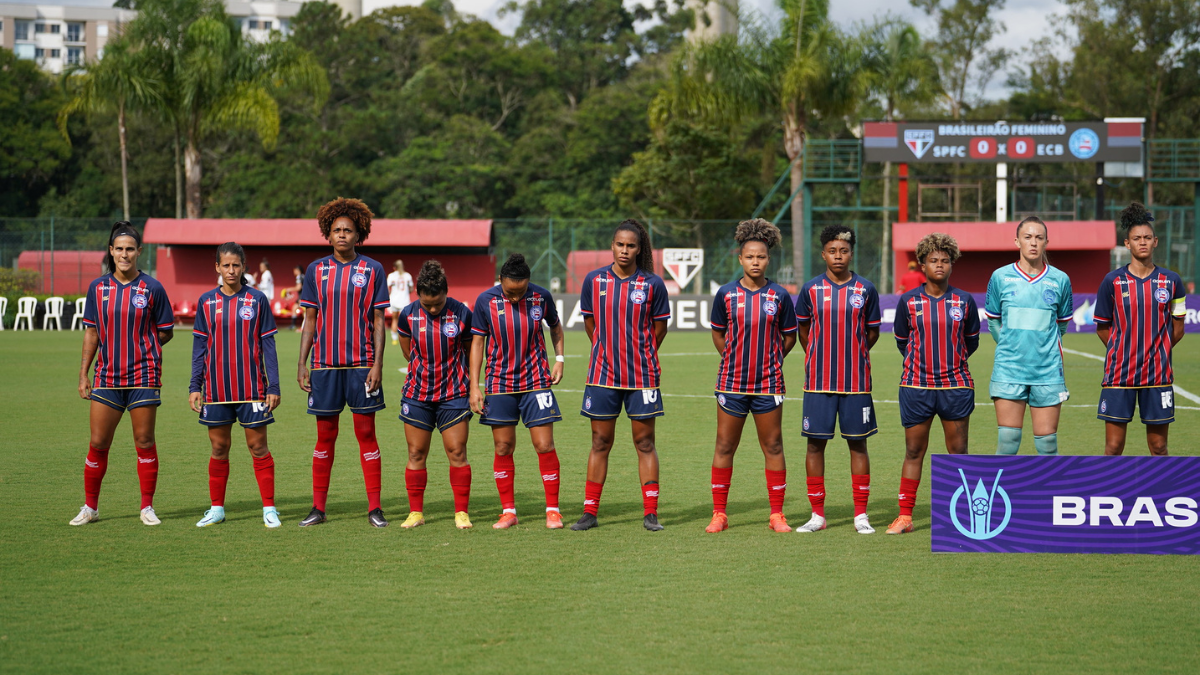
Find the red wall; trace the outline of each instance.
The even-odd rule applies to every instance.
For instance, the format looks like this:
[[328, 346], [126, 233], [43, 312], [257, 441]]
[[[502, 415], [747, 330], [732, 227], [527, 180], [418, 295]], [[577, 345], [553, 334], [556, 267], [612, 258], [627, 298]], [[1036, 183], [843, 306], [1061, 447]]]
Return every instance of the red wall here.
[[18, 268], [37, 271], [41, 273], [42, 284], [38, 293], [62, 295], [81, 295], [85, 293], [90, 282], [102, 275], [102, 266], [105, 253], [98, 251], [23, 251], [18, 258]]
[[[1065, 272], [1070, 277], [1073, 293], [1095, 293], [1104, 277], [1110, 270], [1110, 254], [1106, 252], [1050, 250], [1049, 257], [1051, 265]], [[1005, 265], [1017, 262], [1016, 250], [1012, 252], [986, 251], [965, 251], [955, 264], [950, 282], [954, 287], [973, 293], [984, 293], [993, 271]], [[915, 260], [915, 252], [897, 252], [895, 268], [898, 274], [906, 273], [908, 261]]]

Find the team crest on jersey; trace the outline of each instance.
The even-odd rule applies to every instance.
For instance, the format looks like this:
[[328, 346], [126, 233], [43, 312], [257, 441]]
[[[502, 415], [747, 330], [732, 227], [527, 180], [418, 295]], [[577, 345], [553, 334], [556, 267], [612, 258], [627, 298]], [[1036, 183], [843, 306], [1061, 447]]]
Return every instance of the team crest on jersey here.
[[254, 310], [253, 306], [249, 305], [243, 305], [238, 312], [239, 316], [244, 320], [250, 320], [254, 318]]
[[543, 316], [543, 308], [539, 305], [533, 305], [529, 310], [529, 317], [532, 321], [536, 322], [541, 320]]
[[850, 296], [849, 300], [849, 304], [856, 309], [861, 309], [865, 303], [865, 299], [863, 295], [855, 289], [856, 292]]
[[448, 338], [455, 338], [459, 333], [459, 328], [457, 324], [451, 321], [448, 321], [442, 325], [441, 333]]
[[409, 404], [405, 403], [403, 404], [402, 405], [402, 412], [405, 416], [409, 415], [410, 407], [409, 409]]
[[1154, 290], [1154, 297], [1157, 302], [1161, 304], [1164, 304], [1168, 302], [1170, 298], [1170, 293], [1167, 288], [1163, 287]]
[[584, 403], [584, 408], [589, 411], [592, 407], [592, 400], [590, 396], [586, 397]]
[[953, 320], [957, 322], [962, 320], [964, 316], [963, 311], [960, 307], [954, 306], [949, 309], [949, 315]]
[[138, 309], [143, 309], [147, 307], [148, 303], [148, 297], [142, 293], [135, 293], [132, 297], [131, 301], [134, 307]]
[[806, 415], [803, 419], [803, 429], [807, 432], [810, 428], [810, 421], [809, 419]]
[[308, 398], [308, 404], [311, 408], [314, 404], [314, 397], [310, 395]]
[[366, 285], [367, 280], [366, 275], [361, 272], [355, 272], [351, 277], [351, 282], [355, 287], [362, 288]]
[[645, 303], [647, 296], [645, 291], [639, 288], [632, 290], [629, 297], [632, 302], [637, 305], [641, 305]]
[[763, 305], [763, 312], [769, 316], [773, 316], [777, 314], [778, 310], [778, 304], [769, 298]]
[[202, 409], [201, 415], [203, 418], [207, 418], [207, 406], [203, 406]]
[[726, 397], [722, 394], [718, 394], [717, 398], [720, 405], [724, 406], [726, 403]]
[[1107, 403], [1106, 399], [1102, 399], [1100, 406], [1100, 411], [1101, 413], [1105, 413], [1107, 409]]
[[1044, 302], [1048, 305], [1053, 305], [1057, 299], [1057, 295], [1054, 289], [1050, 288], [1043, 289], [1042, 297]]

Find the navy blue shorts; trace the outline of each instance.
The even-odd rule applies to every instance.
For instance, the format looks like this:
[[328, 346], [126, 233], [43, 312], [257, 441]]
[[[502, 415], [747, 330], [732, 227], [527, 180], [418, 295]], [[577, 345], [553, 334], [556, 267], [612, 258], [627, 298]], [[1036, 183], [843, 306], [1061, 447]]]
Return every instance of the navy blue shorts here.
[[664, 412], [661, 392], [657, 389], [617, 389], [591, 385], [585, 386], [581, 415], [594, 419], [613, 419], [619, 416], [623, 406], [627, 416], [631, 419], [648, 419], [662, 416]]
[[484, 410], [479, 423], [490, 426], [515, 426], [520, 420], [528, 428], [554, 423], [562, 420], [562, 416], [554, 394], [550, 388], [532, 391], [509, 394], [489, 394], [485, 396]]
[[723, 392], [716, 392], [716, 396], [719, 407], [729, 415], [740, 418], [744, 418], [749, 414], [757, 415], [770, 413], [782, 406], [785, 397], [781, 395], [759, 394], [742, 394]]
[[1100, 402], [1098, 406], [1097, 418], [1106, 422], [1129, 423], [1133, 419], [1135, 404], [1139, 411], [1142, 423], [1148, 425], [1170, 424], [1174, 422], [1174, 394], [1173, 387], [1168, 385], [1160, 387], [1130, 388], [1102, 387]]
[[930, 419], [936, 415], [943, 420], [960, 420], [971, 415], [975, 409], [974, 390], [967, 388], [938, 389], [901, 386], [899, 390], [899, 406], [902, 425], [906, 428], [916, 426]]
[[429, 431], [433, 431], [435, 427], [442, 432], [461, 422], [469, 421], [472, 417], [467, 396], [436, 402], [423, 402], [414, 400], [410, 398], [402, 398], [402, 403], [400, 419], [406, 423], [418, 428]]
[[200, 424], [212, 427], [230, 425], [236, 421], [246, 428], [253, 428], [263, 426], [275, 422], [273, 414], [264, 402], [245, 402], [241, 403], [206, 403], [202, 408], [199, 420]]
[[122, 388], [120, 389], [93, 389], [90, 396], [91, 400], [95, 400], [109, 407], [122, 412], [139, 407], [160, 405], [160, 390], [151, 388]]
[[835, 420], [843, 438], [852, 439], [863, 439], [878, 433], [872, 396], [868, 393], [849, 393], [845, 394], [813, 392], [805, 391], [803, 398], [803, 418], [802, 435], [809, 438], [832, 439], [835, 435]]
[[310, 372], [311, 391], [308, 400], [308, 414], [326, 417], [339, 414], [348, 406], [352, 412], [362, 414], [374, 412], [385, 408], [382, 386], [373, 392], [366, 391], [366, 380], [370, 368], [332, 368], [330, 369], [315, 369]]

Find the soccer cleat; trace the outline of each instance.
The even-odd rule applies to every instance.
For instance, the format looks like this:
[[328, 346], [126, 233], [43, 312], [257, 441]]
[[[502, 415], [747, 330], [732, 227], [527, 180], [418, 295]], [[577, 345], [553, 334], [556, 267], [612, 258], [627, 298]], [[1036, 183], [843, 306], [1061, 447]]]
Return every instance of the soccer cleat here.
[[206, 510], [202, 519], [197, 523], [197, 527], [206, 527], [221, 523], [225, 521], [225, 515], [223, 506], [214, 506]]
[[643, 523], [644, 528], [649, 531], [661, 531], [665, 528], [658, 522], [657, 515], [652, 513], [644, 516]]
[[810, 533], [826, 529], [826, 520], [824, 517], [814, 514], [807, 523], [796, 528], [796, 532], [801, 533]]
[[300, 527], [307, 527], [317, 525], [326, 522], [326, 516], [325, 512], [314, 507], [310, 512], [299, 524]]
[[911, 516], [899, 515], [888, 528], [885, 533], [889, 535], [895, 535], [912, 532], [914, 528]]
[[715, 511], [713, 513], [712, 519], [709, 524], [705, 529], [705, 533], [715, 533], [723, 531], [728, 528], [728, 518], [726, 513]]
[[408, 368], [406, 367], [402, 367], [397, 370], [402, 374], [408, 374]]
[[384, 514], [381, 508], [376, 508], [368, 512], [368, 517], [370, 525], [377, 528], [387, 527], [390, 523], [385, 519]]
[[161, 520], [156, 515], [153, 506], [148, 506], [140, 510], [140, 519], [145, 525], [154, 526], [161, 524]]
[[77, 516], [69, 522], [70, 525], [75, 526], [79, 526], [99, 520], [99, 515], [98, 510], [94, 510], [84, 504]]
[[875, 529], [870, 525], [868, 517], [866, 513], [855, 516], [854, 521], [855, 530], [860, 534], [871, 534], [875, 533]]
[[400, 526], [405, 529], [411, 529], [425, 524], [425, 520], [422, 512], [416, 511], [412, 511]]
[[791, 532], [791, 527], [789, 526], [783, 513], [771, 513], [769, 520], [769, 527], [772, 531], [780, 533], [787, 532]]
[[263, 508], [263, 519], [265, 527], [272, 529], [280, 527], [281, 523], [276, 507], [272, 506]]
[[392, 345], [397, 345], [400, 343], [399, 342], [398, 338], [393, 337], [392, 340]]
[[473, 526], [466, 511], [460, 511], [455, 513], [454, 519], [455, 519], [455, 527], [461, 530], [471, 529]]
[[562, 529], [564, 526], [560, 512], [556, 510], [546, 512], [546, 525], [547, 529]]
[[503, 512], [497, 522], [493, 524], [493, 529], [508, 529], [518, 524], [518, 519], [516, 514]]
[[585, 512], [576, 523], [575, 523], [569, 528], [574, 531], [582, 531], [598, 527], [598, 521], [596, 515]]

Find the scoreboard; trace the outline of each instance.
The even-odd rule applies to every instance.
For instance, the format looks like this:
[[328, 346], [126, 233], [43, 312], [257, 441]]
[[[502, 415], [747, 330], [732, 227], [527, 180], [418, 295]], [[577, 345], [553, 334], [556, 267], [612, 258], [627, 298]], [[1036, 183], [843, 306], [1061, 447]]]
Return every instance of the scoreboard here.
[[867, 122], [863, 125], [864, 160], [872, 162], [926, 163], [1079, 162], [1107, 162], [1140, 163], [1142, 159], [1142, 123], [1137, 121], [1101, 122], [1056, 123], [956, 122], [903, 123]]

